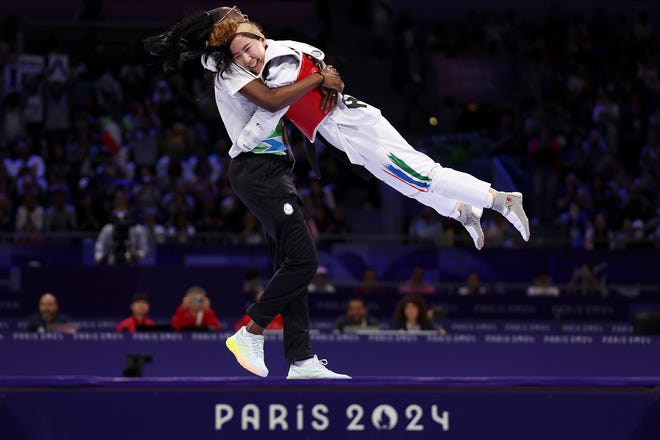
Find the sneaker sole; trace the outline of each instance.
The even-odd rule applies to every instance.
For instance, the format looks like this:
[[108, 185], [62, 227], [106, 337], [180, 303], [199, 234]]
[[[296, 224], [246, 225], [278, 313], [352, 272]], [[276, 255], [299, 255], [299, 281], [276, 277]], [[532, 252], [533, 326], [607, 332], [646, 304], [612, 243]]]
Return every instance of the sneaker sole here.
[[350, 376], [346, 377], [321, 377], [323, 376], [315, 377], [295, 377], [287, 376], [286, 379], [289, 380], [307, 380], [316, 379], [337, 380], [345, 380], [352, 379]]
[[264, 372], [258, 370], [249, 364], [242, 356], [235, 340], [233, 336], [229, 336], [226, 340], [225, 344], [229, 351], [233, 354], [240, 365], [245, 369], [256, 375], [261, 377], [265, 377], [268, 375], [268, 371]]
[[483, 248], [485, 239], [483, 234], [484, 233], [480, 234], [476, 231], [474, 227], [469, 226], [465, 228], [471, 237], [475, 246], [479, 251]]

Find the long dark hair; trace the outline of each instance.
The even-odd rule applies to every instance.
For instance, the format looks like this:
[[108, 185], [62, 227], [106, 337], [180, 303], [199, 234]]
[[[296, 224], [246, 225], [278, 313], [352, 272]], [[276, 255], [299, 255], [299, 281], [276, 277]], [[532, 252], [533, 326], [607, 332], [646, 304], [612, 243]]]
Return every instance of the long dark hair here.
[[217, 19], [216, 9], [212, 11], [199, 11], [191, 13], [178, 22], [170, 29], [162, 33], [148, 37], [143, 40], [144, 49], [160, 61], [165, 72], [171, 72], [177, 69], [180, 62], [198, 58], [205, 53], [213, 53], [215, 48], [207, 48], [206, 43], [212, 33], [214, 24]]
[[407, 320], [404, 311], [407, 304], [412, 303], [417, 307], [419, 312], [417, 320], [417, 324], [419, 325], [421, 330], [428, 330], [434, 327], [427, 314], [428, 308], [426, 301], [421, 297], [417, 295], [408, 295], [403, 298], [397, 303], [394, 314], [395, 328], [398, 329], [405, 329]]

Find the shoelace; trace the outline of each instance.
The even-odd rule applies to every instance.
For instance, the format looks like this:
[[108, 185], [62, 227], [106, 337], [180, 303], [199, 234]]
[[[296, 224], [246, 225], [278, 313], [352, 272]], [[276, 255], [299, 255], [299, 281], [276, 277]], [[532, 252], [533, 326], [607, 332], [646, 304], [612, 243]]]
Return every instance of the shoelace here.
[[250, 351], [255, 355], [259, 353], [262, 349], [264, 340], [260, 338], [247, 338], [249, 342]]
[[327, 363], [328, 363], [326, 359], [317, 359], [317, 362], [314, 362], [312, 366], [314, 367], [314, 369], [320, 370], [324, 370], [328, 369], [326, 367]]
[[471, 214], [466, 218], [464, 223], [462, 223], [466, 226], [475, 226], [480, 223], [479, 222], [478, 218], [473, 213], [469, 213]]
[[459, 217], [459, 221], [465, 226], [475, 226], [478, 220], [477, 217], [472, 211], [471, 207], [464, 205], [464, 210]]

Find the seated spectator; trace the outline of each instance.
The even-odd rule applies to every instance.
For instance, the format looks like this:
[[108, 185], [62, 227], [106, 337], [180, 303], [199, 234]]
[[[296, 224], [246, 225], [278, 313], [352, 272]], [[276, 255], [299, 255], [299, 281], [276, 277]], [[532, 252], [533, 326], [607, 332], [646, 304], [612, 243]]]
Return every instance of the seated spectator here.
[[517, 238], [514, 234], [510, 224], [503, 216], [495, 216], [484, 221], [485, 248], [511, 248], [515, 246]]
[[116, 332], [121, 332], [125, 331], [131, 333], [136, 332], [138, 326], [152, 326], [156, 323], [148, 317], [150, 305], [147, 295], [144, 293], [137, 293], [133, 295], [130, 305], [131, 316], [121, 321], [116, 330]]
[[550, 277], [546, 271], [540, 271], [534, 281], [533, 285], [529, 286], [527, 290], [527, 296], [532, 297], [556, 297], [560, 296], [560, 291], [557, 286], [553, 285], [552, 281]]
[[404, 294], [430, 295], [435, 293], [435, 288], [424, 280], [425, 270], [422, 266], [417, 266], [413, 268], [413, 270], [410, 279], [405, 282], [399, 289], [399, 293]]
[[385, 293], [385, 288], [378, 283], [376, 273], [374, 269], [368, 266], [363, 273], [362, 277], [362, 281], [360, 285], [356, 286], [353, 290], [356, 295], [373, 294], [380, 294]]
[[[284, 324], [283, 318], [280, 313], [273, 318], [273, 319], [264, 330], [276, 331], [283, 330]], [[234, 326], [235, 331], [239, 331], [243, 326], [247, 326], [251, 320], [250, 316], [246, 313]], [[256, 291], [255, 298], [255, 302], [259, 301], [264, 292], [262, 289]]]
[[158, 213], [156, 207], [147, 207], [144, 211], [144, 227], [147, 237], [148, 246], [153, 246], [165, 243], [167, 231], [164, 226], [158, 223]]
[[398, 330], [414, 331], [427, 330], [436, 330], [434, 325], [429, 317], [427, 302], [421, 297], [417, 295], [408, 295], [400, 300], [396, 306], [394, 314], [394, 328]]
[[17, 236], [17, 241], [25, 242], [34, 241], [39, 242], [43, 240], [41, 234], [44, 230], [45, 216], [45, 210], [38, 202], [36, 195], [32, 190], [25, 193], [22, 204], [16, 209], [15, 228], [16, 232], [21, 234]]
[[603, 295], [603, 290], [602, 285], [596, 277], [590, 265], [586, 263], [574, 270], [572, 278], [568, 285], [568, 294], [581, 295], [587, 296], [594, 295]]
[[433, 306], [430, 306], [427, 314], [428, 314], [429, 319], [432, 323], [437, 329], [439, 334], [444, 335], [448, 332], [444, 329], [444, 323], [447, 318], [447, 314], [444, 307], [441, 305], [437, 305]]
[[365, 302], [361, 297], [354, 297], [349, 300], [346, 314], [339, 317], [335, 323], [335, 329], [342, 333], [349, 328], [353, 329], [358, 328], [378, 327], [378, 322], [376, 319], [369, 315]]
[[335, 293], [336, 291], [334, 286], [328, 282], [328, 271], [325, 266], [319, 265], [317, 269], [316, 274], [310, 285], [308, 287], [308, 293]]
[[204, 288], [197, 286], [193, 286], [188, 289], [180, 306], [177, 307], [175, 314], [171, 320], [171, 324], [174, 330], [179, 331], [182, 329], [198, 329], [201, 331], [220, 331], [220, 324], [215, 313], [210, 306], [210, 301]]
[[442, 244], [443, 236], [443, 227], [441, 217], [431, 208], [425, 206], [415, 218], [411, 222], [408, 229], [409, 236], [413, 242], [432, 242], [438, 245]]
[[60, 186], [58, 187], [51, 187], [52, 195], [52, 203], [47, 209], [45, 215], [45, 230], [49, 232], [71, 232], [77, 230], [77, 223], [76, 212], [72, 204], [68, 203], [66, 199], [68, 190], [67, 186]]
[[478, 273], [473, 272], [469, 274], [466, 280], [466, 284], [462, 286], [458, 289], [458, 294], [462, 296], [473, 296], [484, 295], [488, 293], [488, 288], [480, 284], [480, 278]]
[[39, 300], [39, 313], [32, 315], [29, 319], [27, 329], [28, 331], [44, 333], [45, 332], [54, 331], [56, 327], [56, 324], [65, 324], [70, 322], [70, 318], [66, 315], [59, 313], [59, 306], [56, 297], [51, 293], [44, 293]]
[[604, 213], [598, 213], [595, 218], [594, 222], [590, 224], [586, 232], [585, 249], [593, 250], [595, 249], [600, 250], [615, 249], [616, 247], [614, 232], [609, 228], [607, 218]]
[[133, 264], [144, 258], [148, 252], [148, 237], [145, 228], [141, 225], [137, 224], [134, 217], [128, 208], [128, 205], [123, 195], [121, 197], [118, 192], [115, 202], [115, 208], [111, 217], [110, 222], [103, 227], [97, 237], [94, 250], [94, 256], [97, 264], [105, 264], [109, 265], [122, 264]]

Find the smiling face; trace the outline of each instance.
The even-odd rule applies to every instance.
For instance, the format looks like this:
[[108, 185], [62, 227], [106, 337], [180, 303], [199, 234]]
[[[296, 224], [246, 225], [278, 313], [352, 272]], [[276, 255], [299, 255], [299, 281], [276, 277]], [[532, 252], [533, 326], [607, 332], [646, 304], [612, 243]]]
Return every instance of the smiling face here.
[[238, 34], [233, 40], [230, 45], [230, 49], [233, 61], [239, 65], [257, 74], [262, 70], [265, 53], [265, 40], [261, 38], [252, 37], [241, 34]]

